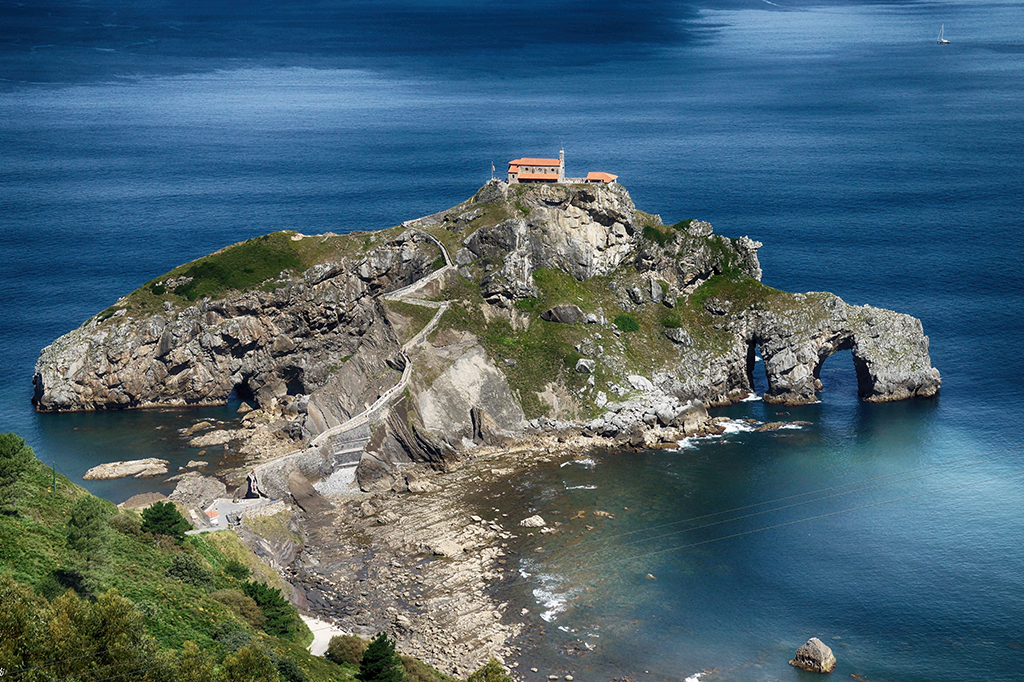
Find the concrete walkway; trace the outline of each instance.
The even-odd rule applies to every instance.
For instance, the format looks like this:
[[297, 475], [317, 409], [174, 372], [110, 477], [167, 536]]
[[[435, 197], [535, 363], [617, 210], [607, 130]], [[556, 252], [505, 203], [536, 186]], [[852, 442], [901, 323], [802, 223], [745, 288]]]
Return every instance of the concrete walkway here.
[[411, 221], [406, 221], [403, 226], [428, 238], [438, 246], [445, 260], [445, 266], [407, 286], [384, 295], [384, 299], [404, 302], [435, 309], [435, 314], [425, 326], [402, 346], [401, 352], [405, 360], [405, 365], [400, 379], [396, 385], [386, 391], [371, 405], [363, 411], [342, 423], [328, 429], [318, 435], [304, 448], [276, 458], [271, 462], [279, 462], [284, 459], [301, 456], [312, 448], [318, 447], [333, 437], [364, 425], [369, 422], [380, 409], [402, 394], [409, 381], [412, 369], [411, 361], [406, 353], [413, 347], [423, 342], [427, 335], [436, 328], [442, 315], [449, 307], [450, 301], [430, 301], [416, 298], [415, 294], [422, 290], [426, 285], [442, 277], [446, 273], [454, 268], [449, 252], [441, 241], [429, 233], [410, 226]]

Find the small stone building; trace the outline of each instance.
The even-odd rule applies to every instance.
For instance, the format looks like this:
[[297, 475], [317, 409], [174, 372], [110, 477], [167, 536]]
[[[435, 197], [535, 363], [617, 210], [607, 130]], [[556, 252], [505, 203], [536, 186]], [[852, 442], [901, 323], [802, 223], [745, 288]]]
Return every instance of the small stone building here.
[[522, 158], [509, 161], [508, 178], [509, 184], [520, 183], [533, 183], [542, 182], [559, 183], [565, 181], [564, 164], [564, 150], [561, 150], [558, 159], [530, 158]]
[[614, 183], [618, 176], [609, 173], [599, 172], [589, 172], [585, 178], [565, 178], [565, 171], [564, 150], [560, 150], [559, 159], [531, 158], [521, 158], [510, 161], [508, 169], [508, 184], [528, 183]]

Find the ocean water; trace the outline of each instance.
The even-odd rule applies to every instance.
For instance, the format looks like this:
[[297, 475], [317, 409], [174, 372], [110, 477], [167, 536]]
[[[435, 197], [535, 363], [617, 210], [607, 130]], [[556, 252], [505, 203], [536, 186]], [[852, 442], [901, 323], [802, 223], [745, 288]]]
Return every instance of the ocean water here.
[[[567, 525], [559, 535], [523, 538], [522, 577], [503, 588], [539, 629], [527, 657], [548, 669], [576, 670], [578, 679], [684, 679], [708, 668], [720, 680], [800, 680], [809, 677], [785, 665], [797, 646], [814, 634], [834, 648], [841, 674], [876, 680], [1018, 680], [1024, 657], [1023, 513], [1024, 257], [1019, 239], [1024, 191], [1024, 3], [715, 0], [635, 3], [306, 2], [97, 4], [54, 1], [0, 4], [0, 363], [0, 428], [24, 435], [40, 457], [74, 479], [99, 461], [162, 455], [178, 466], [197, 454], [181, 448], [174, 430], [200, 414], [173, 411], [37, 416], [30, 407], [32, 367], [40, 349], [145, 281], [229, 243], [286, 227], [309, 233], [385, 228], [463, 201], [514, 157], [553, 155], [564, 146], [569, 173], [603, 170], [618, 174], [639, 207], [671, 221], [701, 217], [723, 234], [758, 239], [765, 283], [790, 291], [829, 290], [852, 302], [896, 309], [921, 317], [944, 383], [937, 399], [886, 405], [861, 405], [848, 352], [826, 362], [820, 404], [782, 411], [753, 401], [717, 412], [737, 418], [807, 420], [810, 426], [769, 433], [739, 431], [673, 452], [595, 453], [592, 464], [546, 465], [492, 495], [491, 503], [511, 516], [533, 510]], [[122, 480], [89, 487], [114, 500], [166, 483]], [[231, 406], [201, 415], [230, 419]], [[941, 23], [950, 46], [934, 42]]]

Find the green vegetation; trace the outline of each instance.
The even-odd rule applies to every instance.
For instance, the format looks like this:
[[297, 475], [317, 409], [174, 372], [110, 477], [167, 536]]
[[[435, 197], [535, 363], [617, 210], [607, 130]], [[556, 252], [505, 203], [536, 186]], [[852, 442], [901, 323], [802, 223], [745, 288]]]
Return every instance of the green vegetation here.
[[467, 682], [514, 682], [514, 678], [509, 675], [501, 664], [496, 659], [491, 658], [484, 666], [470, 675]]
[[383, 300], [384, 307], [390, 312], [395, 314], [408, 321], [404, 324], [395, 324], [396, 330], [401, 333], [400, 343], [405, 343], [428, 324], [437, 311], [433, 308], [402, 301]]
[[217, 298], [233, 291], [272, 290], [282, 284], [276, 280], [282, 272], [294, 276], [319, 263], [346, 258], [357, 258], [376, 245], [384, 244], [404, 229], [399, 227], [368, 234], [362, 233], [296, 238], [297, 234], [291, 231], [281, 231], [258, 237], [224, 248], [212, 254], [180, 266], [142, 286], [122, 301], [98, 314], [95, 318], [102, 323], [123, 309], [138, 316], [160, 313], [164, 300], [178, 305], [191, 303], [203, 297]]
[[216, 295], [226, 290], [246, 290], [285, 271], [297, 269], [302, 262], [291, 246], [290, 235], [279, 232], [251, 239], [200, 259], [189, 265], [179, 276], [192, 280], [174, 289], [176, 294], [189, 301], [194, 301], [199, 297]]
[[73, 679], [80, 682], [119, 679], [147, 681], [239, 682], [246, 680], [302, 682], [352, 681], [356, 668], [313, 657], [303, 648], [310, 635], [294, 609], [275, 588], [246, 580], [262, 563], [232, 531], [186, 536], [178, 542], [169, 535], [150, 533], [137, 513], [121, 512], [58, 475], [54, 487], [52, 471], [37, 460], [21, 439], [11, 433], [0, 435], [0, 472], [8, 475], [5, 500], [12, 511], [0, 515], [0, 645], [0, 666], [9, 678], [42, 682]]
[[371, 640], [363, 654], [359, 671], [355, 678], [361, 682], [401, 682], [406, 675], [401, 660], [395, 652], [395, 642], [384, 633], [380, 632]]
[[251, 598], [261, 610], [266, 621], [265, 631], [269, 634], [294, 640], [305, 628], [294, 607], [284, 597], [280, 590], [255, 581], [242, 582], [241, 588], [245, 595]]
[[652, 224], [648, 224], [643, 227], [642, 231], [642, 235], [644, 238], [654, 242], [663, 247], [669, 241], [670, 237], [666, 232], [664, 232], [656, 226]]
[[336, 635], [330, 639], [325, 657], [337, 663], [347, 663], [355, 665], [359, 665], [362, 661], [363, 655], [367, 647], [366, 641], [355, 635]]
[[640, 324], [634, 316], [625, 313], [619, 315], [614, 319], [614, 323], [617, 328], [624, 332], [635, 332], [640, 330]]
[[184, 538], [185, 534], [191, 527], [187, 520], [182, 516], [173, 503], [158, 501], [143, 511], [142, 516], [141, 531], [150, 533], [166, 535], [178, 540]]

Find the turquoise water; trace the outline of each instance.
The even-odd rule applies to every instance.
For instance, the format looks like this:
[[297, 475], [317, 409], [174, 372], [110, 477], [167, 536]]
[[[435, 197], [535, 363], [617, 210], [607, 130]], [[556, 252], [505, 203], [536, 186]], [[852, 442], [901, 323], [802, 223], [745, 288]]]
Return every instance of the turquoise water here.
[[[879, 680], [1018, 679], [1022, 652], [1021, 460], [996, 454], [964, 469], [937, 468], [930, 477], [884, 479], [892, 484], [781, 510], [776, 500], [1022, 446], [1024, 259], [1019, 238], [1024, 192], [1024, 2], [703, 1], [699, 2], [546, 3], [390, 2], [140, 4], [117, 6], [53, 2], [0, 4], [0, 367], [0, 428], [24, 435], [40, 457], [75, 479], [99, 461], [163, 455], [177, 465], [195, 456], [171, 436], [192, 413], [36, 415], [30, 406], [32, 367], [41, 348], [143, 283], [175, 266], [233, 242], [278, 229], [343, 232], [391, 226], [465, 200], [510, 158], [566, 152], [568, 172], [616, 172], [641, 208], [671, 221], [695, 217], [711, 221], [719, 233], [760, 239], [765, 283], [791, 291], [830, 290], [848, 300], [902, 310], [922, 318], [944, 386], [935, 400], [887, 405], [860, 405], [848, 353], [826, 362], [822, 402], [782, 416], [812, 422], [802, 430], [732, 434], [677, 453], [600, 454], [593, 465], [541, 468], [501, 494], [510, 514], [533, 508], [564, 521], [581, 510], [615, 513], [593, 527], [545, 538], [545, 553], [527, 551], [526, 578], [506, 590], [538, 619], [537, 588], [568, 597], [530, 656], [546, 665], [584, 670], [576, 679], [646, 675], [679, 680], [706, 668], [729, 680], [804, 679], [784, 663], [807, 637], [818, 635], [836, 650], [841, 671]], [[773, 512], [698, 529], [681, 520], [761, 504]], [[89, 484], [115, 501], [163, 481]], [[765, 421], [780, 417], [760, 403], [745, 403], [720, 413]], [[561, 650], [597, 627], [593, 651], [576, 660]], [[940, 23], [952, 45], [934, 44]], [[665, 523], [685, 531], [660, 538]]]

